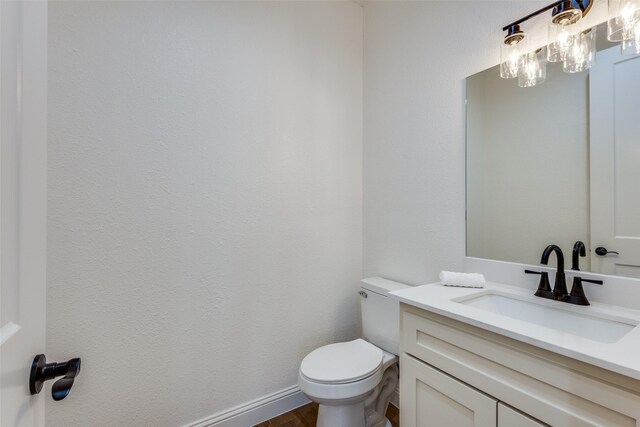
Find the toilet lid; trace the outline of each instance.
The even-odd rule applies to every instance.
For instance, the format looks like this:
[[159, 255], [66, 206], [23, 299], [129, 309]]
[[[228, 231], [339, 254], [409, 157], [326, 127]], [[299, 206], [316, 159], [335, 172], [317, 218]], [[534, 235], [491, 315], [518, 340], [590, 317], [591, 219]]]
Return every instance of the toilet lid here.
[[323, 383], [345, 383], [354, 382], [369, 376], [377, 370], [382, 364], [383, 353], [381, 349], [361, 339], [352, 341], [327, 345], [313, 351], [305, 357], [301, 364], [300, 370], [302, 374], [311, 381]]

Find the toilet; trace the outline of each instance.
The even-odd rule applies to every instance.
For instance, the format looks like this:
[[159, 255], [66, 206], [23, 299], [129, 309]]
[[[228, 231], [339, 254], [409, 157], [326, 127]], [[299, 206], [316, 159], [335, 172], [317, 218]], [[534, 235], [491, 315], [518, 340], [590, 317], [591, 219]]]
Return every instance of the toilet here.
[[298, 384], [302, 392], [311, 400], [320, 404], [316, 427], [392, 427], [385, 415], [388, 404], [398, 384], [399, 322], [399, 301], [388, 292], [406, 288], [407, 285], [377, 277], [361, 280], [360, 292], [363, 337], [352, 341], [326, 345], [311, 352], [303, 360], [299, 369]]

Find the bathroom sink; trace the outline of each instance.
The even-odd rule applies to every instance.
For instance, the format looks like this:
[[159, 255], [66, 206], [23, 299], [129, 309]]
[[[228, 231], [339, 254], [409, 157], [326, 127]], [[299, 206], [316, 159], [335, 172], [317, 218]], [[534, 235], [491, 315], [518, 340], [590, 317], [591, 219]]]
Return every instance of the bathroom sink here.
[[600, 313], [590, 307], [573, 307], [561, 302], [544, 300], [533, 296], [529, 299], [523, 296], [509, 294], [493, 290], [489, 290], [481, 293], [461, 298], [453, 299], [455, 302], [503, 316], [541, 326], [561, 331], [602, 343], [615, 343], [636, 327], [639, 323], [637, 320], [611, 316]]
[[[392, 292], [402, 304], [424, 311], [429, 316], [441, 316], [453, 322], [460, 322], [460, 328], [467, 326], [481, 329], [508, 339], [512, 339], [589, 364], [640, 380], [640, 359], [637, 352], [640, 347], [640, 310], [593, 301], [590, 306], [579, 306], [533, 296], [534, 289], [491, 282], [487, 282], [484, 289], [451, 287], [436, 283], [412, 287]], [[413, 311], [404, 311], [405, 315], [412, 316]]]

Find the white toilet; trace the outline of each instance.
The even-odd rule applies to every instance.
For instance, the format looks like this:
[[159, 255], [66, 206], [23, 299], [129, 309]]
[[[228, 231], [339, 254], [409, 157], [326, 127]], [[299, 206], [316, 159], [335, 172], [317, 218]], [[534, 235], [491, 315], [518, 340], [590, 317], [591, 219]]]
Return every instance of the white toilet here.
[[409, 286], [377, 277], [362, 280], [360, 292], [363, 333], [363, 339], [327, 345], [314, 350], [303, 359], [299, 370], [298, 383], [303, 393], [313, 401], [319, 403], [317, 427], [382, 427], [391, 426], [385, 415], [389, 401], [398, 384], [399, 318], [399, 302], [387, 293]]

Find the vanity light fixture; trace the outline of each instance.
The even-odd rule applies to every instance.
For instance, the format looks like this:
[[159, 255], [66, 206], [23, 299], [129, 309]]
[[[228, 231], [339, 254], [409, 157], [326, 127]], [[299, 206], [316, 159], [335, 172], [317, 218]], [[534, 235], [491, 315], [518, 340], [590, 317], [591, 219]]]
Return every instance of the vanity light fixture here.
[[608, 31], [607, 36], [608, 40], [614, 42], [621, 42], [621, 50], [623, 54], [636, 54], [640, 53], [640, 0], [609, 0], [608, 3], [609, 20], [607, 26]]
[[[579, 72], [590, 68], [595, 57], [595, 32], [583, 31], [579, 24], [580, 19], [589, 12], [594, 0], [561, 0], [550, 4], [504, 27], [502, 31], [507, 31], [501, 50], [500, 74], [502, 78], [512, 78], [518, 76], [518, 86], [523, 87], [532, 87], [543, 82], [546, 76], [546, 61], [553, 62], [563, 62], [563, 69], [567, 72]], [[525, 35], [520, 26], [524, 22], [550, 10], [552, 11], [548, 31], [550, 43], [545, 48], [528, 51], [524, 43]], [[624, 1], [640, 1], [640, 0], [620, 0]]]

